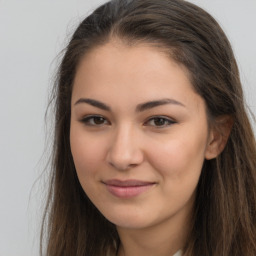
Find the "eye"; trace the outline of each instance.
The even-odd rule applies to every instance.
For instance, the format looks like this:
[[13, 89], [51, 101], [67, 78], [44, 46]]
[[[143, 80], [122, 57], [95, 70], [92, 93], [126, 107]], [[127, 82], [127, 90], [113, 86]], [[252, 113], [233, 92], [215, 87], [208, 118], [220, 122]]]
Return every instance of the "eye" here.
[[152, 117], [145, 122], [145, 125], [149, 126], [153, 126], [158, 128], [162, 128], [167, 127], [171, 125], [176, 123], [176, 122], [169, 118], [161, 116], [154, 116], [156, 117]]
[[108, 120], [106, 120], [103, 116], [97, 115], [90, 115], [85, 117], [80, 121], [84, 124], [88, 126], [99, 126], [108, 125], [110, 124]]

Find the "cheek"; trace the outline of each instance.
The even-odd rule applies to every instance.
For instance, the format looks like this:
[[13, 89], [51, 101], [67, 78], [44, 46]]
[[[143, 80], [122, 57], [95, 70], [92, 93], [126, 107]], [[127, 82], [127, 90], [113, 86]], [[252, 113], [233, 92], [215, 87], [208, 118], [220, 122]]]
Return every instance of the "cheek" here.
[[92, 138], [92, 136], [88, 136], [87, 137], [83, 130], [81, 133], [78, 129], [74, 129], [73, 130], [71, 126], [70, 139], [71, 150], [76, 170], [80, 180], [81, 175], [82, 176], [88, 176], [96, 172], [97, 169], [99, 164], [103, 158], [103, 150], [102, 143]]
[[98, 176], [101, 166], [102, 160], [104, 156], [104, 151], [102, 143], [103, 142], [96, 139], [92, 136], [88, 136], [83, 130], [78, 129], [74, 129], [73, 130], [71, 126], [70, 138], [70, 142], [71, 150], [76, 170], [79, 181], [84, 191], [91, 200], [94, 201], [100, 196], [100, 192], [97, 188], [95, 181], [99, 180]]
[[154, 146], [155, 150], [151, 156], [151, 164], [158, 173], [160, 178], [161, 184], [164, 184], [161, 187], [161, 193], [167, 201], [172, 203], [173, 207], [180, 208], [184, 207], [189, 202], [194, 201], [193, 196], [199, 180], [204, 160], [204, 144], [200, 142], [195, 140], [191, 141], [181, 140], [172, 140], [168, 143], [166, 143], [159, 146]]
[[173, 139], [167, 140], [160, 144], [156, 143], [152, 148], [154, 148], [154, 152], [149, 152], [152, 154], [148, 157], [151, 159], [151, 163], [158, 171], [163, 177], [172, 177], [173, 179], [183, 181], [183, 179], [188, 179], [193, 177], [197, 178], [200, 174], [204, 160], [205, 145], [205, 141], [201, 139], [192, 138], [187, 138], [183, 136], [179, 139]]

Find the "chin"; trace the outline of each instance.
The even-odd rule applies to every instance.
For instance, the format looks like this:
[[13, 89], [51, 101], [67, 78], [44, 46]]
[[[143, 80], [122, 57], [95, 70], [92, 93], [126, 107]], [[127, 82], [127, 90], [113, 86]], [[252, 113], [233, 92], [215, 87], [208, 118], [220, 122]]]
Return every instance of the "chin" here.
[[108, 214], [105, 214], [105, 217], [112, 223], [118, 227], [122, 228], [131, 229], [142, 229], [153, 225], [155, 221], [154, 222], [154, 218], [144, 213], [133, 212], [128, 210], [122, 212], [120, 211], [116, 211], [116, 214], [112, 212]]
[[115, 225], [120, 228], [129, 229], [143, 229], [148, 227], [151, 226], [149, 223], [145, 222], [145, 220], [141, 221], [132, 219], [123, 219], [121, 220], [116, 220], [115, 222], [111, 222]]

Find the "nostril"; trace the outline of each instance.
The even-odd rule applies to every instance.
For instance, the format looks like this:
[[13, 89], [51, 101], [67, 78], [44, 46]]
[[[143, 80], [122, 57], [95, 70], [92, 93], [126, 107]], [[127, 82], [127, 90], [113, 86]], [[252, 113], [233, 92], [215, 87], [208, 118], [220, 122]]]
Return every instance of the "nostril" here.
[[116, 154], [116, 155], [112, 153], [108, 154], [107, 161], [111, 166], [118, 170], [127, 170], [135, 167], [139, 165], [143, 160], [143, 156], [142, 152], [138, 151], [136, 152], [131, 153], [133, 154], [127, 154], [127, 153], [122, 155]]
[[135, 164], [133, 163], [134, 164], [127, 163], [123, 163], [125, 162], [121, 163], [116, 161], [109, 161], [109, 164], [113, 167], [118, 170], [127, 170], [135, 167], [139, 164]]

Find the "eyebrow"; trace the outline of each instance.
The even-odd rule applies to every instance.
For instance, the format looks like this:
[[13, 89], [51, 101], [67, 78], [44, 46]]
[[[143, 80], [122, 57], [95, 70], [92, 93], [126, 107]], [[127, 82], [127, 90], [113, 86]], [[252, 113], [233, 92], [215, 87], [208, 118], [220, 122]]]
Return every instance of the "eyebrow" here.
[[[170, 104], [172, 104], [184, 107], [186, 106], [180, 102], [173, 99], [167, 98], [164, 99], [156, 100], [143, 103], [139, 104], [136, 108], [136, 112], [142, 112], [149, 109], [163, 105]], [[81, 98], [77, 101], [76, 101], [74, 105], [77, 105], [82, 103], [86, 103], [90, 105], [106, 111], [111, 111], [111, 107], [97, 100], [92, 99], [88, 98]]]
[[105, 104], [99, 101], [93, 99], [85, 98], [80, 98], [74, 105], [80, 104], [82, 103], [86, 103], [90, 105], [106, 111], [111, 111], [111, 108]]
[[157, 100], [147, 102], [140, 104], [136, 107], [136, 112], [141, 112], [146, 110], [149, 109], [159, 106], [168, 104], [172, 104], [181, 106], [185, 107], [185, 105], [180, 102], [173, 99], [167, 98], [163, 99]]

